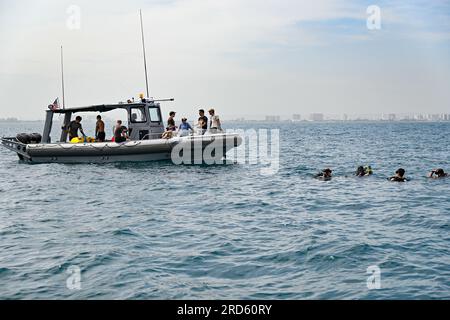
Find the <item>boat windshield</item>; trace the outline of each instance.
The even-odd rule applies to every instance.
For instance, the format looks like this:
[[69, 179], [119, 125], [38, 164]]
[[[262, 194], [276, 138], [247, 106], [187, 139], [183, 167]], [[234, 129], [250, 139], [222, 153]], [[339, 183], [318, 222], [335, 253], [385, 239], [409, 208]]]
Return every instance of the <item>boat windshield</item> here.
[[134, 123], [143, 123], [147, 121], [145, 113], [144, 107], [134, 107], [136, 108], [131, 108], [131, 122]]
[[161, 118], [159, 108], [153, 107], [149, 107], [150, 121], [153, 122], [161, 122]]

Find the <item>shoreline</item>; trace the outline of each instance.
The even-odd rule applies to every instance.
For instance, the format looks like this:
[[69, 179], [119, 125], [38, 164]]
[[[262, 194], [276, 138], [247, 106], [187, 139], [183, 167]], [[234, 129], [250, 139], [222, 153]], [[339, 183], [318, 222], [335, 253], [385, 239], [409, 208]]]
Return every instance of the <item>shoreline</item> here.
[[[426, 120], [422, 121], [416, 120], [397, 120], [393, 121], [385, 120], [329, 120], [317, 121], [303, 120], [299, 121], [291, 120], [271, 121], [250, 119], [246, 120], [228, 119], [223, 120], [230, 123], [267, 123], [274, 124], [278, 123], [283, 124], [289, 123], [293, 124], [316, 123], [320, 124], [333, 123], [340, 123], [344, 124], [351, 123], [450, 123], [450, 121], [436, 120]], [[13, 120], [15, 121], [0, 120], [0, 124], [7, 123], [7, 124], [20, 123], [30, 123], [45, 122], [45, 118], [40, 120]]]

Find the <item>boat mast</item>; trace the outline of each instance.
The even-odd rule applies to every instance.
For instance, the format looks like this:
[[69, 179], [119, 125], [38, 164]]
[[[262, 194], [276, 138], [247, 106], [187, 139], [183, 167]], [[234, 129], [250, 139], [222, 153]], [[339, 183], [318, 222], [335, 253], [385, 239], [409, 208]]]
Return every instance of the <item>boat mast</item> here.
[[142, 16], [142, 10], [139, 10], [140, 14], [141, 32], [142, 39], [143, 53], [144, 66], [145, 74], [146, 86], [147, 98], [149, 98], [150, 97], [149, 92], [148, 77], [147, 70], [146, 55], [144, 37], [143, 23]]
[[63, 52], [63, 47], [61, 44], [61, 68], [62, 86], [62, 104], [64, 110], [65, 108], [65, 94], [64, 77], [64, 69]]

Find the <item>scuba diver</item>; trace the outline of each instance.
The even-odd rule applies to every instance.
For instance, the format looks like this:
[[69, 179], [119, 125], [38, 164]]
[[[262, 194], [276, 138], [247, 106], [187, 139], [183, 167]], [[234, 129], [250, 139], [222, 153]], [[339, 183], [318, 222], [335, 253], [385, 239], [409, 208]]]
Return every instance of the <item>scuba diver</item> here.
[[395, 173], [395, 175], [387, 179], [394, 182], [405, 182], [409, 180], [404, 176], [406, 171], [402, 168], [399, 168]]
[[321, 172], [316, 175], [316, 178], [323, 180], [327, 180], [325, 181], [331, 180], [332, 176], [332, 170], [328, 168], [325, 169]]
[[444, 170], [440, 168], [441, 169], [436, 169], [432, 170], [429, 174], [429, 178], [437, 179], [442, 178], [448, 177], [449, 175], [449, 174], [444, 172]]
[[355, 174], [356, 176], [361, 177], [368, 176], [373, 174], [373, 170], [372, 170], [371, 166], [359, 166], [356, 171]]

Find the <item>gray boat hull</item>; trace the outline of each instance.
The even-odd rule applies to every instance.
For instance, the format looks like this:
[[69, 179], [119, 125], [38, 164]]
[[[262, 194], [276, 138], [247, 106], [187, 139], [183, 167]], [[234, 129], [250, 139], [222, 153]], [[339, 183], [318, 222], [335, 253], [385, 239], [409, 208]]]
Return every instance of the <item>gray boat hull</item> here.
[[[66, 143], [32, 144], [25, 145], [10, 138], [6, 138], [2, 139], [2, 145], [11, 150], [16, 152], [21, 160], [31, 163], [96, 163], [119, 162], [135, 162], [165, 160], [171, 160], [175, 162], [174, 157], [178, 158], [183, 155], [187, 150], [190, 155], [189, 158], [196, 163], [200, 161], [220, 161], [227, 152], [241, 144], [242, 138], [236, 134], [230, 134], [222, 133], [200, 136], [177, 137], [172, 139], [161, 139], [134, 141], [119, 143], [114, 142], [73, 144]], [[212, 145], [220, 152], [209, 152]]]

